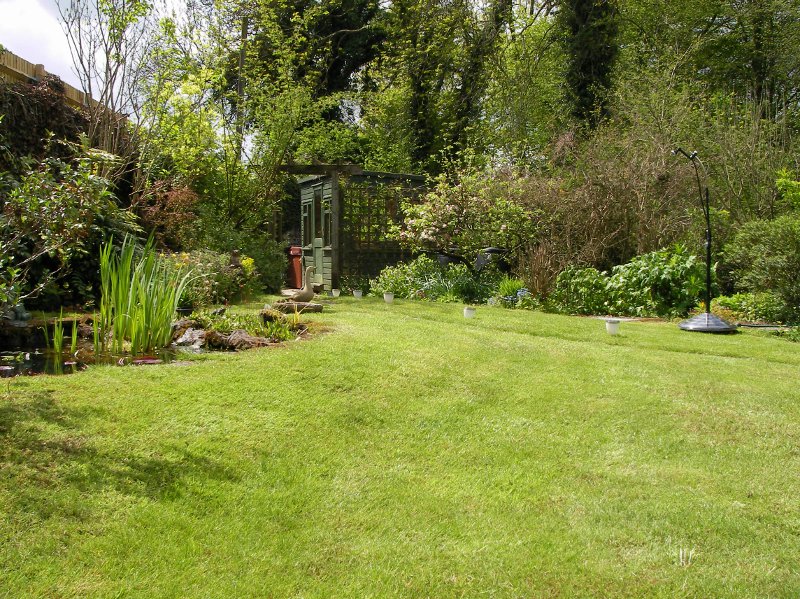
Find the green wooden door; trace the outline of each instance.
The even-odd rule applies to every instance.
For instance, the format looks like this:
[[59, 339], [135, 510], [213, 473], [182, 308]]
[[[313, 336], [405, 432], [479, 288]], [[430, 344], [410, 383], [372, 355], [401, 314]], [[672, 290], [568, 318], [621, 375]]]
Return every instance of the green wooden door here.
[[331, 288], [332, 263], [331, 252], [331, 226], [332, 222], [331, 199], [331, 186], [330, 181], [324, 181], [302, 190], [301, 199], [301, 205], [303, 248], [303, 267], [314, 266], [314, 273], [312, 281], [315, 285], [323, 285], [327, 289]]

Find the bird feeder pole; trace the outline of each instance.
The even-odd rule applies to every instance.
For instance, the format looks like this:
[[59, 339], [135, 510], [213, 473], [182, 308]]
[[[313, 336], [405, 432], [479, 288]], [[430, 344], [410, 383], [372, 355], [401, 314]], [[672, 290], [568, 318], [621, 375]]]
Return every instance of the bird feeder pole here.
[[696, 151], [689, 153], [679, 147], [672, 151], [673, 155], [681, 154], [692, 162], [695, 172], [701, 206], [705, 219], [706, 228], [705, 235], [706, 261], [706, 279], [705, 312], [680, 323], [679, 327], [684, 330], [699, 332], [716, 333], [730, 333], [736, 331], [736, 326], [731, 324], [715, 315], [711, 314], [710, 309], [712, 296], [711, 290], [712, 235], [711, 230], [709, 188], [706, 184], [704, 188], [700, 175], [700, 169], [703, 169], [703, 179], [707, 181], [707, 172]]

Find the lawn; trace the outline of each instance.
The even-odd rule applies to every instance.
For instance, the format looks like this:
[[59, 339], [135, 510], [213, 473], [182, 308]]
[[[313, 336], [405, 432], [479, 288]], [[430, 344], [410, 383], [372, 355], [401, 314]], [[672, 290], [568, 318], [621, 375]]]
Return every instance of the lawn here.
[[343, 299], [312, 319], [328, 326], [311, 339], [244, 353], [207, 355], [191, 363], [146, 367], [97, 367], [72, 376], [21, 379], [0, 390], [0, 593], [12, 597], [537, 597], [541, 596], [790, 597], [800, 594], [800, 346], [753, 332], [723, 337], [681, 332], [669, 323], [623, 323], [619, 338], [606, 335], [601, 321], [481, 307], [473, 320], [464, 320], [457, 305]]

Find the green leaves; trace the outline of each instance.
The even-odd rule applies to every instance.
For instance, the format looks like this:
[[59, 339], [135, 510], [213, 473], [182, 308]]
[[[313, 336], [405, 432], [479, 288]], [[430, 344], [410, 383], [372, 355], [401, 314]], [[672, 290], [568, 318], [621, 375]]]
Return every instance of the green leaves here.
[[751, 292], [760, 292], [771, 291], [780, 296], [786, 305], [788, 316], [795, 320], [800, 318], [800, 280], [797, 275], [800, 271], [800, 217], [796, 214], [789, 214], [773, 220], [758, 220], [745, 224], [730, 243], [725, 246], [724, 253], [727, 265], [731, 268], [736, 279], [736, 285], [739, 290]]
[[[29, 169], [7, 196], [0, 221], [0, 307], [14, 303], [21, 297], [33, 295], [60, 276], [65, 274], [76, 259], [85, 255], [96, 236], [111, 228], [134, 230], [133, 216], [116, 205], [108, 188], [110, 183], [97, 173], [106, 165], [114, 162], [115, 156], [72, 143], [69, 148], [76, 153], [71, 160], [48, 158]], [[46, 257], [56, 258], [56, 270], [44, 270], [39, 263]], [[31, 271], [36, 271], [36, 277], [31, 276]]]
[[398, 298], [413, 299], [423, 299], [447, 302], [481, 303], [491, 295], [495, 283], [493, 272], [474, 273], [464, 264], [450, 264], [443, 266], [426, 256], [420, 256], [412, 261], [385, 268], [376, 279], [370, 281], [371, 293], [375, 295], [391, 292]]
[[481, 249], [492, 246], [501, 247], [513, 252], [535, 236], [537, 229], [536, 215], [524, 206], [522, 181], [512, 173], [470, 170], [459, 173], [455, 181], [441, 175], [435, 182], [435, 186], [420, 202], [408, 201], [403, 206], [405, 221], [398, 234], [400, 241], [416, 251], [435, 250], [461, 258], [469, 263], [473, 263]]
[[683, 246], [678, 246], [638, 256], [626, 264], [615, 266], [610, 275], [593, 268], [570, 267], [561, 272], [557, 278], [554, 290], [548, 298], [548, 306], [554, 311], [575, 314], [596, 315], [600, 314], [671, 317], [685, 314], [696, 305], [704, 286], [704, 265]]

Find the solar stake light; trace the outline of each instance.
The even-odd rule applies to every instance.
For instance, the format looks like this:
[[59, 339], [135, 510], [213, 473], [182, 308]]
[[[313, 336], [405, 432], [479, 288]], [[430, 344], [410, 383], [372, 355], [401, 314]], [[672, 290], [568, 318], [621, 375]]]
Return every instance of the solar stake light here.
[[672, 155], [682, 155], [692, 162], [695, 172], [701, 204], [706, 224], [705, 240], [706, 256], [706, 281], [705, 312], [681, 322], [679, 328], [689, 331], [711, 333], [736, 333], [737, 327], [710, 312], [711, 298], [711, 267], [712, 245], [709, 192], [708, 186], [703, 186], [700, 176], [700, 169], [703, 169], [704, 179], [707, 180], [707, 174], [705, 168], [696, 151], [689, 153], [679, 147], [671, 151]]

